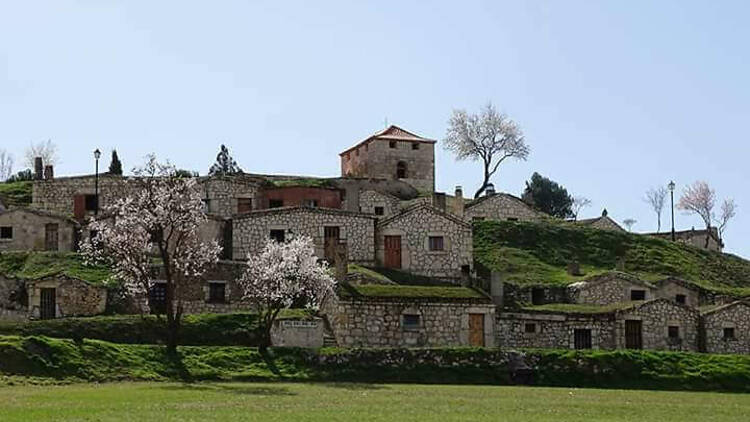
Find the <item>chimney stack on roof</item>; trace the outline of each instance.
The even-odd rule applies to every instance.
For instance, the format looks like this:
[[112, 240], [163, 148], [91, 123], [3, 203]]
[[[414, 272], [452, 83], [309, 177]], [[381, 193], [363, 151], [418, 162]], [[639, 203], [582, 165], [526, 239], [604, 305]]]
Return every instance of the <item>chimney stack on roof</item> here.
[[455, 194], [453, 200], [452, 212], [457, 216], [463, 218], [464, 214], [465, 207], [463, 195], [462, 186], [458, 185], [455, 189]]
[[486, 188], [486, 196], [491, 196], [495, 194], [496, 193], [494, 185], [495, 184], [489, 183]]
[[44, 166], [44, 180], [52, 180], [54, 177], [53, 165], [48, 165]]
[[37, 180], [42, 180], [43, 178], [43, 161], [42, 157], [35, 157], [34, 160], [34, 179]]

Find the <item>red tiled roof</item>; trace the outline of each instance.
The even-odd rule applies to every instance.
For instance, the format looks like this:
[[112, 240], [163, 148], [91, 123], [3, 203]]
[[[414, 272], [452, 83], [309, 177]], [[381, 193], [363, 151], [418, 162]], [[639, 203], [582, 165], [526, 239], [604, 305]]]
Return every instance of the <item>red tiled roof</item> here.
[[418, 142], [434, 144], [436, 141], [432, 139], [426, 138], [420, 136], [405, 130], [395, 125], [392, 125], [387, 128], [380, 131], [359, 142], [343, 152], [339, 155], [343, 155], [350, 151], [359, 147], [373, 140], [378, 139], [403, 141]]

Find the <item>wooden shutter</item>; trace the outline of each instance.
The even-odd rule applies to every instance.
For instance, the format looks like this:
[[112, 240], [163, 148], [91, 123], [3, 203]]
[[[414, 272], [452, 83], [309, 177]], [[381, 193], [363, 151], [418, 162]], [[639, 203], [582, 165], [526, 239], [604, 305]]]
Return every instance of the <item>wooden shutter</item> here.
[[74, 217], [77, 219], [84, 219], [86, 212], [86, 202], [85, 195], [74, 195]]

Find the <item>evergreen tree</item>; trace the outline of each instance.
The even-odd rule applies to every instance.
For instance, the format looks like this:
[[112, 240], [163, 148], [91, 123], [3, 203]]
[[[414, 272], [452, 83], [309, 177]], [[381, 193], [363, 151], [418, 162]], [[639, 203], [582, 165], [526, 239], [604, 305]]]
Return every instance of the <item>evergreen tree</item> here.
[[525, 202], [536, 209], [558, 218], [572, 218], [574, 214], [572, 210], [573, 200], [564, 187], [553, 181], [535, 172], [532, 176], [530, 181], [526, 181], [526, 187], [522, 197]]
[[222, 143], [220, 151], [217, 155], [216, 162], [211, 167], [209, 171], [209, 175], [216, 175], [239, 174], [243, 173], [242, 170], [231, 156], [228, 149]]
[[108, 173], [112, 175], [119, 175], [121, 176], [123, 174], [122, 165], [121, 161], [120, 161], [117, 153], [116, 150], [113, 150], [110, 164]]

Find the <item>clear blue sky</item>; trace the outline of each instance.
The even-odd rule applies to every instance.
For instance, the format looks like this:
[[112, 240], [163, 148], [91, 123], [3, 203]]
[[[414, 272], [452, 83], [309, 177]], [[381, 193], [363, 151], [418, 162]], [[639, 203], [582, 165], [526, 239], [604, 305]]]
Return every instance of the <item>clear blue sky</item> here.
[[[117, 149], [128, 170], [149, 152], [205, 174], [222, 142], [228, 145], [245, 171], [336, 176], [339, 170], [338, 152], [384, 126], [384, 119], [431, 138], [442, 138], [452, 108], [475, 110], [489, 100], [523, 126], [533, 153], [527, 162], [508, 162], [493, 180], [501, 190], [519, 194], [533, 170], [555, 179], [572, 192], [594, 200], [583, 216], [597, 216], [605, 206], [615, 219], [636, 218], [635, 230], [655, 231], [655, 217], [642, 199], [647, 188], [675, 180], [679, 187], [703, 178], [716, 188], [719, 198], [732, 197], [738, 202], [738, 215], [726, 233], [727, 251], [750, 257], [749, 145], [745, 140], [750, 112], [750, 8], [742, 2], [634, 1], [590, 2], [406, 2], [196, 2], [0, 1], [0, 147], [13, 152], [19, 161], [28, 143], [50, 138], [60, 146], [59, 176], [93, 171], [92, 149]], [[456, 163], [447, 152], [437, 149], [437, 189], [451, 191], [459, 183], [469, 192], [477, 187], [481, 171], [477, 163]], [[702, 226], [699, 220], [677, 213], [677, 229]]]

